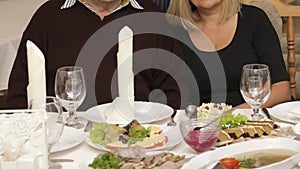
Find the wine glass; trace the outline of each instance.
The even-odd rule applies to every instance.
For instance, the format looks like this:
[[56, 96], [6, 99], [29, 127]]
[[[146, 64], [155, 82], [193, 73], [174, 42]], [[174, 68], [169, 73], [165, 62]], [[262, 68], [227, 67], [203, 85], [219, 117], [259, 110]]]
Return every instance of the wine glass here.
[[47, 115], [47, 123], [46, 121], [47, 129], [47, 136], [48, 156], [48, 163], [49, 169], [61, 169], [62, 165], [61, 164], [52, 162], [50, 158], [50, 151], [53, 145], [58, 142], [58, 141], [61, 137], [63, 131], [64, 125], [64, 120], [62, 114], [63, 110], [59, 100], [55, 97], [48, 96], [44, 98], [37, 98], [30, 100], [29, 105], [29, 109], [38, 109], [45, 110]]
[[267, 65], [263, 64], [248, 64], [243, 66], [240, 85], [240, 90], [243, 97], [253, 110], [254, 113], [251, 115], [253, 120], [258, 120], [264, 118], [263, 115], [259, 114], [259, 110], [261, 105], [265, 103], [269, 97], [271, 92], [271, 80], [270, 75], [269, 68]]
[[82, 68], [77, 66], [68, 66], [66, 67], [62, 67], [58, 69], [56, 73], [55, 84], [55, 92], [56, 96], [60, 101], [62, 105], [69, 113], [69, 115], [66, 120], [66, 125], [72, 127], [76, 128], [78, 129], [83, 128], [83, 124], [79, 122], [79, 120], [77, 116], [76, 110], [82, 103], [85, 98], [86, 94], [86, 87], [84, 74]]

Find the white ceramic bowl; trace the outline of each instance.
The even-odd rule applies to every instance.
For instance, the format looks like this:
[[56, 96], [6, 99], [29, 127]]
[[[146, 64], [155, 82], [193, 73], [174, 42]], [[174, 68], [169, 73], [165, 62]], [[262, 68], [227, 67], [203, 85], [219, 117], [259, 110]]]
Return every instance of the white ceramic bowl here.
[[[300, 152], [300, 141], [298, 141], [286, 138], [267, 138], [265, 139], [257, 139], [243, 142], [234, 144], [227, 146], [218, 148], [212, 151], [206, 152], [198, 155], [192, 159], [181, 168], [184, 169], [198, 169], [204, 167], [211, 162], [219, 160], [225, 157], [229, 157], [233, 155], [239, 154], [251, 151], [259, 150], [276, 149], [283, 149], [295, 151]], [[290, 169], [297, 164], [300, 160], [300, 153], [282, 161], [265, 166], [258, 168], [261, 169]]]

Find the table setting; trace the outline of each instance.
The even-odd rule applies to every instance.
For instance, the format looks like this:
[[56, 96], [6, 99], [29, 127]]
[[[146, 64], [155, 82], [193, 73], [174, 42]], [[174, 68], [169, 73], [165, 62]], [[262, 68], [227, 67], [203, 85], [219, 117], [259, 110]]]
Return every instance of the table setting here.
[[[199, 168], [204, 167], [199, 164], [206, 165], [210, 161], [215, 161], [219, 158], [254, 150], [259, 149], [263, 149], [267, 147], [272, 148], [287, 148], [296, 151], [298, 146], [300, 142], [294, 137], [288, 137], [266, 136], [263, 138], [255, 138], [243, 141], [239, 143], [230, 144], [225, 146], [218, 147], [214, 147], [203, 152], [197, 152], [186, 143], [183, 139], [181, 135], [180, 129], [178, 129], [182, 119], [189, 119], [184, 110], [177, 110], [176, 116], [174, 117], [174, 121], [177, 123], [175, 127], [179, 130], [176, 136], [179, 137], [179, 141], [175, 143], [169, 147], [163, 147], [160, 149], [147, 151], [148, 155], [154, 152], [160, 153], [161, 152], [169, 152], [173, 153], [177, 155], [184, 155], [188, 158], [191, 158], [191, 160], [183, 165], [182, 168]], [[67, 148], [61, 151], [51, 153], [52, 158], [57, 159], [71, 159], [75, 161], [69, 162], [63, 162], [61, 163], [64, 168], [69, 168], [90, 169], [88, 166], [98, 154], [103, 154], [107, 152], [106, 150], [93, 145], [88, 138], [88, 133], [85, 133], [85, 139], [77, 144], [72, 147]], [[157, 121], [153, 122], [149, 124], [153, 124], [166, 125], [170, 121], [170, 117]], [[239, 114], [237, 113], [245, 114], [249, 113], [250, 109], [236, 109], [233, 114]], [[288, 162], [288, 165], [293, 166], [297, 165], [300, 160], [298, 157], [292, 157], [297, 160], [293, 162]], [[83, 118], [88, 112], [78, 112], [78, 116]], [[277, 123], [283, 127], [285, 127], [283, 122]], [[266, 115], [260, 110], [260, 114], [266, 117]], [[287, 163], [281, 164], [279, 168], [286, 164]], [[201, 160], [205, 160], [205, 163], [203, 163]], [[268, 110], [272, 112], [272, 108]], [[243, 147], [243, 150], [240, 148]], [[297, 167], [293, 167], [296, 169]], [[200, 167], [193, 167], [198, 166]]]
[[[90, 169], [105, 165], [116, 168], [142, 166], [146, 165], [150, 168], [182, 168], [187, 169], [194, 168], [213, 169], [222, 168], [237, 169], [243, 167], [247, 162], [248, 168], [274, 169], [289, 168], [298, 169], [300, 160], [300, 143], [296, 137], [300, 129], [300, 102], [293, 102], [283, 103], [268, 109], [261, 109], [261, 105], [265, 103], [269, 96], [271, 90], [268, 66], [253, 64], [244, 66], [241, 84], [241, 93], [252, 109], [237, 109], [224, 103], [204, 103], [200, 106], [190, 105], [183, 110], [175, 110], [167, 105], [159, 103], [140, 101], [135, 101], [132, 65], [132, 41], [133, 31], [126, 25], [119, 33], [119, 51], [117, 55], [119, 96], [114, 99], [111, 103], [101, 104], [90, 108], [85, 111], [76, 111], [86, 97], [86, 89], [84, 70], [79, 66], [70, 66], [62, 67], [57, 70], [54, 87], [56, 96], [46, 96], [46, 91], [45, 83], [39, 81], [45, 78], [43, 55], [33, 42], [27, 41], [28, 62], [29, 68], [28, 102], [29, 107], [24, 117], [30, 117], [33, 111], [40, 111], [44, 118], [42, 127], [37, 127], [46, 139], [39, 142], [39, 150], [27, 153], [34, 156], [25, 168], [74, 169]], [[6, 162], [7, 153], [3, 153], [5, 145], [0, 141], [1, 169], [8, 168]], [[0, 111], [0, 118], [7, 116], [14, 118], [20, 110]], [[14, 157], [11, 169], [19, 169], [22, 163]], [[278, 159], [277, 161], [264, 159], [271, 154], [276, 155], [273, 159]], [[235, 165], [226, 161], [229, 159], [235, 159]], [[20, 152], [29, 149], [21, 146]], [[50, 106], [46, 100], [52, 99]], [[42, 158], [37, 158], [37, 151]], [[220, 136], [226, 136], [228, 140], [224, 139]], [[267, 155], [261, 152], [270, 152]], [[0, 138], [4, 140], [5, 135]], [[28, 140], [24, 140], [26, 145]]]

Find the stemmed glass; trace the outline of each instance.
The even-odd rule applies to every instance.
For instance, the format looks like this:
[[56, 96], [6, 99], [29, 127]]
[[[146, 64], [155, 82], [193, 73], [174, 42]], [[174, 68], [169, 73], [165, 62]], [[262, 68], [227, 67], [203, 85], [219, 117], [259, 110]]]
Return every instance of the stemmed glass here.
[[269, 68], [267, 65], [263, 64], [248, 64], [243, 66], [240, 85], [240, 90], [243, 97], [253, 110], [252, 119], [254, 120], [258, 120], [263, 118], [263, 117], [259, 112], [260, 106], [266, 102], [270, 95], [271, 91], [271, 80], [270, 75]]
[[85, 98], [86, 94], [86, 87], [84, 74], [82, 68], [77, 66], [69, 66], [65, 67], [62, 67], [58, 69], [56, 73], [55, 84], [55, 93], [57, 98], [59, 98], [60, 102], [61, 102], [63, 107], [69, 112], [69, 115], [66, 120], [66, 125], [72, 127], [76, 128], [78, 129], [83, 128], [83, 124], [79, 122], [76, 111], [77, 109], [82, 103]]
[[58, 163], [53, 163], [50, 158], [50, 151], [53, 145], [58, 142], [59, 139], [61, 138], [64, 126], [64, 120], [62, 114], [63, 110], [59, 100], [55, 97], [48, 96], [44, 98], [37, 98], [30, 100], [29, 105], [29, 109], [36, 109], [45, 110], [47, 115], [47, 123], [46, 121], [47, 127], [47, 134], [48, 154], [48, 163], [49, 169], [61, 169], [62, 165]]

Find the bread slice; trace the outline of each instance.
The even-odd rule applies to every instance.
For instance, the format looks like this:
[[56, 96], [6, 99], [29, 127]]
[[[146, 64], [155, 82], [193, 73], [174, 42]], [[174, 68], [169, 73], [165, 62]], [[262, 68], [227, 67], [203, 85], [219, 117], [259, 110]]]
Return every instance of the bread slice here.
[[244, 130], [243, 129], [239, 127], [237, 127], [233, 128], [225, 129], [224, 131], [228, 133], [232, 138], [236, 139], [240, 137], [244, 134]]
[[247, 140], [253, 138], [260, 137], [264, 135], [270, 135], [273, 129], [277, 128], [281, 128], [271, 120], [263, 120], [261, 121], [249, 121], [244, 125], [232, 128], [226, 129], [221, 130], [218, 141], [217, 146], [220, 146], [225, 145], [229, 143], [233, 143], [238, 142], [241, 140]]
[[218, 138], [220, 142], [231, 140], [232, 140], [232, 139], [228, 133], [223, 130], [221, 130], [219, 134], [219, 137]]
[[254, 126], [249, 126], [246, 125], [241, 127], [243, 129], [245, 134], [243, 135], [246, 137], [252, 137], [252, 138], [256, 136], [257, 134], [257, 132]]

